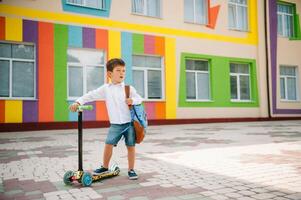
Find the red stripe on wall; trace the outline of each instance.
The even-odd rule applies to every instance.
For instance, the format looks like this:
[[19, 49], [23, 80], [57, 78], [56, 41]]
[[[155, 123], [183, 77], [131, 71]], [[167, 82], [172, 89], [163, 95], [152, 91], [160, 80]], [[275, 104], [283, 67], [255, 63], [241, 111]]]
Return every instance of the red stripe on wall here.
[[0, 17], [0, 40], [4, 40], [5, 38], [5, 17]]
[[47, 122], [54, 121], [54, 27], [52, 23], [39, 22], [39, 26], [38, 30], [39, 36], [39, 43], [38, 47], [39, 53], [39, 82], [38, 80], [39, 88], [39, 122]]
[[144, 103], [146, 114], [147, 114], [147, 118], [150, 119], [156, 119], [155, 106], [156, 102], [146, 102]]
[[155, 37], [155, 54], [158, 55], [164, 56], [165, 54], [165, 42], [164, 37]]
[[0, 123], [4, 123], [5, 121], [5, 102], [6, 101], [2, 100], [0, 102]]
[[106, 105], [104, 101], [96, 101], [96, 121], [107, 121], [109, 120], [107, 110]]
[[155, 36], [145, 35], [144, 38], [144, 53], [147, 54], [155, 54]]

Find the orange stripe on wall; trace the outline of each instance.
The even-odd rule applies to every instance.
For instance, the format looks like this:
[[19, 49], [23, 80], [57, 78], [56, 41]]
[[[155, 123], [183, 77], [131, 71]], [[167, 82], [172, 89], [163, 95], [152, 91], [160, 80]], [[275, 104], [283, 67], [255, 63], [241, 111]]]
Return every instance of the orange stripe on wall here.
[[[97, 49], [101, 49], [105, 50], [106, 55], [106, 59], [107, 61], [109, 57], [108, 52], [108, 31], [103, 29], [95, 29], [95, 48]], [[107, 83], [109, 82], [109, 78], [107, 77], [106, 76], [105, 82]]]
[[156, 112], [155, 110], [156, 114], [156, 119], [165, 119], [165, 102], [157, 102], [155, 108]]
[[99, 121], [107, 121], [109, 120], [107, 111], [105, 102], [103, 101], [96, 101], [96, 120]]
[[5, 121], [5, 101], [4, 100], [0, 100], [0, 123], [4, 123]]
[[155, 37], [155, 54], [158, 55], [164, 56], [165, 54], [165, 47], [164, 43], [165, 45], [164, 37]]
[[95, 43], [95, 48], [100, 49], [104, 49], [108, 55], [107, 51], [108, 49], [108, 32], [107, 30], [99, 29], [95, 29], [95, 41], [96, 45]]
[[[108, 31], [103, 29], [95, 29], [95, 48], [104, 50], [106, 54], [106, 60], [108, 60]], [[96, 101], [96, 120], [99, 121], [107, 121], [109, 120], [108, 117], [106, 106], [104, 101]], [[107, 79], [106, 82], [108, 81]]]
[[5, 17], [0, 17], [0, 40], [4, 40], [5, 38]]
[[39, 122], [45, 122], [54, 121], [54, 28], [52, 23], [39, 22], [39, 29], [38, 27], [39, 35], [39, 43], [38, 47], [39, 51], [39, 79], [38, 77], [39, 83]]

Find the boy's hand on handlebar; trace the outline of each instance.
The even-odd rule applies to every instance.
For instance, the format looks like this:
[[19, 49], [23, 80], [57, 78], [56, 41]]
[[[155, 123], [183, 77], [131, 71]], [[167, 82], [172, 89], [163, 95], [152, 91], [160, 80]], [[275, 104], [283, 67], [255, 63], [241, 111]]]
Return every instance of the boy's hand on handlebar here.
[[76, 112], [78, 108], [78, 107], [80, 104], [76, 102], [74, 103], [69, 106], [69, 110], [73, 112]]
[[133, 104], [133, 100], [131, 98], [127, 98], [126, 101], [127, 105], [129, 106]]

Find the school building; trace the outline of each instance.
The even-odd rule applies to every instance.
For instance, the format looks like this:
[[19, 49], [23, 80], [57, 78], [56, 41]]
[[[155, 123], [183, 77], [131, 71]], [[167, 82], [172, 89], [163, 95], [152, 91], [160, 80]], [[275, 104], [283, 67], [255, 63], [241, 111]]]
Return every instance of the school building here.
[[[144, 104], [150, 124], [253, 120], [288, 118], [301, 119], [301, 39], [300, 22], [301, 0], [287, 0], [283, 1], [271, 0], [50, 0], [0, 0], [0, 130], [48, 129], [75, 126], [77, 119], [77, 114], [68, 111], [68, 106], [78, 97], [108, 81], [105, 66], [106, 61], [111, 58], [120, 57], [126, 62], [126, 78], [125, 83], [133, 85], [145, 100]], [[84, 120], [91, 126], [101, 126], [109, 124], [104, 101], [91, 102], [95, 109], [84, 114]]]

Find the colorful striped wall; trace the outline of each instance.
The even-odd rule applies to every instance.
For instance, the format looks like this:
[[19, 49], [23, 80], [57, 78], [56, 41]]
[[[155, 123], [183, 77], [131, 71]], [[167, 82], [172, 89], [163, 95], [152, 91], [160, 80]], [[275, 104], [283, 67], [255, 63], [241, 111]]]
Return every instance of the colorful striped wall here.
[[[131, 84], [132, 80], [131, 70], [132, 54], [139, 53], [137, 54], [159, 55], [164, 57], [165, 73], [175, 74], [176, 70], [175, 61], [174, 39], [167, 39], [163, 37], [107, 30], [95, 28], [91, 28], [44, 22], [27, 20], [23, 20], [19, 18], [0, 17], [0, 39], [9, 41], [26, 42], [34, 43], [36, 48], [36, 94], [37, 100], [0, 100], [0, 123], [46, 122], [77, 121], [77, 115], [68, 111], [68, 107], [72, 102], [67, 101], [67, 47], [73, 47], [82, 48], [103, 49], [107, 54], [107, 59], [115, 57], [121, 57], [125, 60], [127, 67], [127, 73], [126, 84]], [[162, 101], [145, 102], [146, 111], [149, 119], [157, 119], [176, 118], [176, 109], [175, 80], [170, 80], [166, 79], [166, 99]], [[86, 112], [84, 116], [84, 120], [91, 121], [107, 121], [108, 117], [104, 101], [98, 101], [91, 103], [96, 109]], [[173, 92], [167, 92], [169, 87]]]

